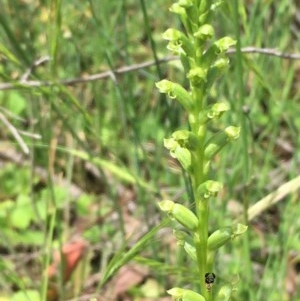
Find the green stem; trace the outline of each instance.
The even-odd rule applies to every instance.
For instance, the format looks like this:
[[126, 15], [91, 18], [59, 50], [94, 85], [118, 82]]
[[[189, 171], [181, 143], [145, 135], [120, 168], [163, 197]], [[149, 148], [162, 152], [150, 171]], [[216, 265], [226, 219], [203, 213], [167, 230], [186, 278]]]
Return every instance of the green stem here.
[[191, 89], [194, 101], [195, 101], [195, 107], [193, 112], [190, 116], [190, 125], [193, 133], [198, 136], [198, 148], [193, 157], [193, 174], [191, 175], [193, 184], [193, 190], [196, 207], [196, 212], [199, 222], [198, 231], [194, 235], [194, 241], [196, 249], [199, 274], [199, 281], [202, 295], [204, 296], [206, 300], [211, 300], [210, 293], [207, 291], [205, 283], [205, 275], [207, 272], [207, 249], [208, 227], [208, 201], [200, 199], [197, 193], [197, 187], [205, 181], [204, 168], [204, 145], [206, 130], [206, 125], [200, 124], [198, 117], [200, 112], [202, 111], [205, 105], [205, 98], [204, 89], [191, 85]]
[[[45, 243], [46, 247], [44, 251], [45, 251], [44, 264], [43, 262], [44, 271], [48, 271], [47, 270], [50, 264], [51, 253], [53, 238], [54, 229], [55, 225], [56, 217], [56, 208], [54, 208], [52, 213], [50, 217], [50, 227], [49, 231], [46, 235], [45, 239]], [[41, 290], [41, 300], [45, 301], [46, 299], [47, 301], [47, 290], [49, 279], [48, 280], [48, 275], [49, 274], [45, 273], [42, 279]]]
[[206, 301], [207, 300], [208, 301], [212, 301], [212, 290], [210, 290], [207, 295]]
[[199, 272], [201, 292], [207, 300], [208, 293], [206, 289], [205, 282], [205, 275], [207, 272], [207, 253], [208, 221], [208, 207], [207, 200], [200, 200], [196, 198], [197, 212], [199, 218], [199, 222], [198, 233], [196, 233], [194, 237], [197, 256], [198, 266]]
[[[192, 178], [193, 180], [193, 188], [194, 196], [196, 204], [196, 212], [199, 222], [198, 231], [194, 235], [194, 241], [196, 249], [197, 255], [197, 259], [199, 274], [199, 279], [201, 290], [202, 295], [207, 299], [205, 300], [210, 300], [209, 294], [206, 289], [205, 282], [205, 275], [207, 272], [207, 249], [208, 227], [208, 201], [200, 199], [197, 193], [197, 189], [200, 184], [204, 182], [204, 163], [203, 159], [204, 155], [204, 139], [206, 130], [205, 126], [201, 125], [196, 121], [194, 126], [192, 130], [199, 138], [199, 144], [198, 149], [195, 155], [193, 165], [194, 166]], [[201, 109], [194, 115], [198, 116]]]

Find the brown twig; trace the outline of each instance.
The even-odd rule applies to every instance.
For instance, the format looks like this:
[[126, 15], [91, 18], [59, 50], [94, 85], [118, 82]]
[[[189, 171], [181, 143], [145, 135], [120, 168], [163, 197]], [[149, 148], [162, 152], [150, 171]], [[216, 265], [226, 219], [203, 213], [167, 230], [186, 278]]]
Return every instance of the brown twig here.
[[[27, 76], [25, 77], [23, 76], [20, 80], [13, 82], [0, 83], [0, 90], [7, 90], [19, 88], [34, 88], [38, 87], [49, 86], [62, 85], [67, 86], [101, 80], [107, 78], [113, 78], [117, 75], [135, 71], [153, 66], [158, 62], [154, 61], [148, 61], [141, 63], [128, 66], [124, 66], [119, 68], [115, 70], [110, 70], [95, 74], [76, 78], [56, 80], [57, 81], [45, 81], [27, 80]], [[287, 53], [281, 52], [276, 49], [266, 48], [246, 47], [241, 49], [242, 53], [255, 54], [259, 54], [278, 57], [279, 58], [293, 60], [300, 60], [300, 53]], [[179, 59], [177, 56], [169, 56], [158, 60], [159, 64], [168, 62]], [[232, 54], [237, 51], [233, 48], [228, 50], [228, 54]]]
[[29, 154], [29, 149], [28, 147], [22, 138], [18, 131], [9, 121], [5, 116], [5, 115], [0, 112], [0, 120], [9, 130], [19, 144], [24, 153], [27, 155]]
[[[268, 48], [263, 48], [249, 47], [245, 47], [240, 50], [244, 53], [255, 53], [265, 55], [278, 57], [283, 59], [298, 60], [300, 59], [300, 53], [288, 53], [282, 52], [276, 49]], [[228, 53], [234, 53], [237, 51], [233, 48], [228, 50]]]

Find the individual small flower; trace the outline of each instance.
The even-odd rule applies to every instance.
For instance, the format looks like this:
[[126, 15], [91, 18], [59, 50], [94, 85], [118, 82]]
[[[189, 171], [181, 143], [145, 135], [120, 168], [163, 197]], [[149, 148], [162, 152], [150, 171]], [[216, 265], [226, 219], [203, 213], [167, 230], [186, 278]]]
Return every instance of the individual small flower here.
[[207, 69], [200, 67], [195, 67], [191, 69], [187, 75], [187, 77], [194, 86], [198, 86], [206, 82], [207, 80]]
[[171, 81], [165, 79], [156, 83], [156, 87], [158, 88], [161, 93], [165, 93], [172, 99], [177, 99], [182, 106], [188, 111], [192, 109], [193, 105], [193, 101], [191, 96], [189, 92], [186, 90], [180, 85]]
[[218, 193], [223, 187], [223, 184], [219, 182], [210, 180], [207, 180], [199, 186], [197, 190], [197, 194], [202, 198], [206, 199], [211, 197], [215, 197]]
[[169, 10], [174, 13], [186, 18], [187, 16], [185, 8], [180, 5], [177, 3], [173, 3], [170, 8]]
[[175, 131], [172, 135], [172, 138], [176, 141], [177, 141], [180, 146], [188, 149], [189, 150], [196, 150], [198, 146], [198, 138], [195, 134], [190, 131], [184, 130], [177, 130], [179, 131]]
[[[168, 49], [174, 51], [175, 50], [176, 50], [178, 55], [183, 53], [189, 56], [193, 56], [194, 52], [194, 46], [188, 37], [181, 31], [172, 28], [168, 28], [163, 34], [163, 38], [168, 41], [169, 41], [169, 43], [167, 47]], [[169, 49], [171, 47], [172, 49]]]
[[206, 40], [211, 39], [214, 35], [215, 34], [214, 29], [210, 24], [205, 24], [201, 26], [200, 26], [198, 30], [194, 34], [195, 37], [200, 39], [201, 40]]
[[230, 126], [225, 129], [225, 132], [229, 141], [237, 140], [239, 138], [240, 132], [240, 127]]
[[223, 37], [214, 43], [217, 48], [218, 48], [219, 52], [219, 54], [226, 52], [228, 49], [236, 44], [236, 41], [230, 37]]
[[219, 102], [214, 104], [213, 104], [207, 113], [207, 117], [211, 119], [218, 118], [220, 118], [223, 114], [225, 112], [229, 110], [230, 108], [229, 103], [225, 102]]

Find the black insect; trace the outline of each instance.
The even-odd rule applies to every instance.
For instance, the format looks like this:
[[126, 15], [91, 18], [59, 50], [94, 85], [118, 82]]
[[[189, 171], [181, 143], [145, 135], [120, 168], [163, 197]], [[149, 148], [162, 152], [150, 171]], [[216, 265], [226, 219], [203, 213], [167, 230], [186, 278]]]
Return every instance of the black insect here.
[[213, 285], [215, 281], [215, 279], [216, 277], [214, 273], [206, 273], [205, 275], [205, 279], [206, 289], [209, 291], [211, 291]]

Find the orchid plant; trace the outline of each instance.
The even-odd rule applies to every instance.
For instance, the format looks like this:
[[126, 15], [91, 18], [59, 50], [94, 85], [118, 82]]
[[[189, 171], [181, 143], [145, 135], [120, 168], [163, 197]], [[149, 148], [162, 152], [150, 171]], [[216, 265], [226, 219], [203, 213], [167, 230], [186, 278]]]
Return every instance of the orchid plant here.
[[[211, 21], [215, 11], [222, 5], [223, 1], [203, 0], [179, 0], [171, 6], [170, 11], [180, 16], [184, 31], [169, 28], [162, 36], [169, 42], [167, 48], [174, 54], [179, 56], [189, 84], [187, 89], [179, 84], [165, 79], [155, 83], [161, 93], [166, 93], [171, 99], [175, 99], [181, 104], [188, 114], [189, 130], [178, 130], [173, 133], [170, 138], [164, 140], [164, 145], [170, 152], [171, 156], [177, 159], [191, 179], [193, 195], [195, 202], [194, 210], [171, 200], [162, 200], [159, 204], [160, 209], [168, 214], [171, 219], [175, 220], [174, 231], [175, 237], [191, 259], [196, 262], [198, 268], [200, 292], [178, 287], [172, 288], [167, 292], [176, 300], [193, 301], [230, 300], [233, 287], [225, 285], [215, 294], [213, 290], [213, 284], [215, 280], [214, 265], [216, 251], [229, 241], [245, 232], [247, 227], [241, 224], [237, 224], [224, 228], [216, 229], [209, 236], [209, 210], [210, 204], [222, 188], [222, 183], [211, 178], [211, 164], [214, 158], [222, 149], [225, 145], [239, 138], [240, 128], [233, 126], [220, 129], [218, 133], [212, 133], [209, 128], [209, 124], [217, 120], [230, 109], [229, 103], [217, 101], [208, 103], [208, 97], [210, 89], [217, 79], [225, 72], [229, 65], [229, 59], [227, 55], [227, 50], [236, 43], [231, 37], [223, 37], [217, 40]], [[176, 224], [181, 225], [179, 229]]]

